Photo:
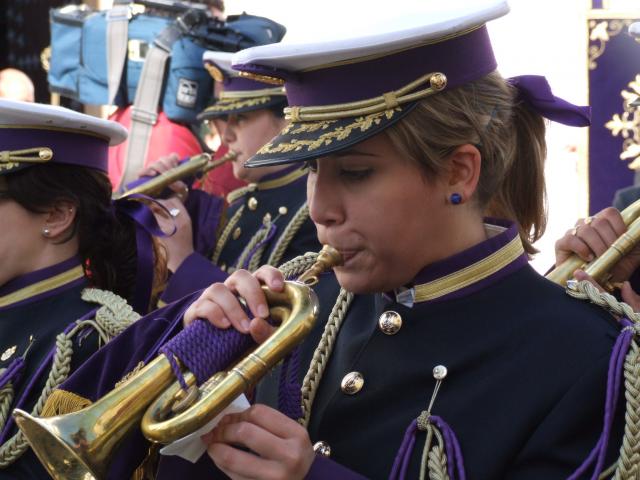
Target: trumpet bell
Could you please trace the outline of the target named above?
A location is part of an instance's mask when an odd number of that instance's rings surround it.
[[[70,435],[68,426],[78,422],[73,419],[65,418],[64,420],[33,417],[26,412],[16,409],[13,414],[16,422],[30,444],[38,441],[39,448],[34,450],[41,463],[55,479],[82,480],[93,480],[104,477],[105,472],[101,469],[106,465],[105,459],[101,457],[101,452],[91,447],[91,443],[82,429]]]
[[[91,405],[77,412],[46,418],[36,418],[19,409],[14,410],[14,417],[18,426],[24,433],[29,443],[43,465],[55,480],[88,480],[105,478],[114,452],[122,440],[135,424],[139,423],[146,408],[161,392],[173,382],[174,378],[170,363],[163,355],[153,360],[136,375]]]

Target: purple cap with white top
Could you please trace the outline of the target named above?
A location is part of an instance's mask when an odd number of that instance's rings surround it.
[[[127,130],[119,124],[57,106],[0,99],[0,175],[9,174],[28,167],[52,163],[67,164],[96,169],[104,172],[108,172],[108,149],[110,145],[116,145],[127,139]]]
[[[218,98],[208,107],[198,115],[198,120],[205,120],[213,118],[224,117],[228,115],[269,108],[284,108],[287,104],[284,87],[266,84],[252,79],[239,76],[239,73],[231,68],[231,53],[218,51],[208,51],[203,54],[204,65],[216,82],[220,82],[222,87]]]
[[[506,14],[509,8],[505,0],[478,0],[473,2],[452,0],[443,4],[425,3],[421,11],[404,13],[402,17],[389,19],[385,28],[372,29],[377,33],[319,43],[291,44],[282,43],[255,47],[235,53],[231,64],[243,76],[284,86],[289,104],[284,113],[290,124],[247,162],[247,166],[271,165],[307,160],[332,154],[365,140],[391,126],[408,114],[420,101],[440,92],[450,90],[481,78],[496,70],[497,66],[485,23]],[[523,99],[537,111],[551,119],[575,125],[588,125],[589,110],[585,107],[576,107],[553,96],[544,77],[519,77],[517,84]]]

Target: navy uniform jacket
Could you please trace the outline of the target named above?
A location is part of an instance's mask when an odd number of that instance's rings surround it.
[[[259,182],[229,194],[230,204],[225,213],[226,221],[224,227],[220,230],[216,247],[219,253],[211,252],[206,256],[196,252],[188,256],[172,276],[161,298],[163,304],[169,303],[218,281],[223,281],[229,273],[238,268],[246,268],[244,264],[239,264],[240,257],[251,240],[258,231],[270,228],[270,234],[262,251],[246,257],[247,261],[254,258],[258,265],[266,264],[288,225],[296,214],[306,203],[306,170],[296,166],[267,175]],[[307,217],[276,264],[280,264],[309,251],[318,251],[321,247],[318,241],[314,223]]]
[[[55,346],[57,336],[76,320],[87,316],[96,310],[96,305],[82,300],[79,293],[88,285],[78,258],[73,258],[59,264],[17,278],[0,287],[0,370],[7,368],[13,360],[27,352],[25,368],[14,390],[14,396],[11,409],[18,407],[31,412],[45,385],[52,363],[47,357]],[[6,469],[0,468],[0,479],[19,479],[48,478],[31,449]],[[72,372],[98,348],[98,335],[92,330],[87,329],[81,339],[76,335],[71,361]],[[17,429],[11,419],[4,427],[2,443],[17,433]],[[35,339],[29,349],[30,335]]]
[[[535,273],[529,265],[513,225],[473,248],[423,269],[407,291],[356,296],[348,311],[313,405],[309,427],[312,442],[325,441],[331,448],[331,458],[318,457],[307,478],[387,478],[407,427],[428,405],[435,383],[431,370],[437,365],[446,365],[448,372],[432,410],[452,427],[460,442],[468,479],[566,479],[587,456],[601,432],[609,356],[619,329],[607,312],[567,296],[563,290]],[[132,367],[136,357],[125,345],[118,349],[104,348],[63,387],[94,400],[100,388],[87,386],[90,379],[108,372],[110,384]],[[320,337],[331,304],[326,299],[337,295],[337,285],[332,275],[325,275],[320,285],[323,310],[311,336],[302,344],[300,374],[301,381]],[[215,469],[206,455],[195,466],[174,457],[162,458],[158,479],[190,475],[194,478],[216,478]],[[159,311],[165,330],[175,332],[178,326],[175,320],[198,294]],[[276,406],[278,375],[274,372],[258,386],[257,401]],[[340,386],[344,377],[350,372],[359,372],[364,380],[360,389],[346,394]],[[419,432],[412,458],[409,478],[416,478],[425,435]],[[403,323],[392,336],[393,328],[380,329],[382,312],[395,312]],[[132,461],[118,454],[114,466],[123,475],[139,464],[141,456]],[[619,423],[611,438],[611,462],[620,443],[621,431]],[[122,335],[113,342],[140,345]],[[150,336],[137,334],[138,339],[150,345]],[[110,368],[117,363],[128,363],[127,367]],[[114,357],[111,366],[106,355]],[[131,442],[122,451],[130,451]],[[146,446],[139,446],[142,456]]]
[[[584,461],[601,433],[609,357],[619,329],[610,314],[587,303],[569,298],[563,289],[541,277],[528,264],[514,227],[467,251],[423,269],[414,282],[415,301],[407,293],[356,296],[345,319],[313,405],[309,428],[312,443],[323,441],[331,447],[330,460],[318,458],[308,478],[388,478],[407,426],[427,407],[435,385],[432,370],[437,365],[445,365],[449,372],[438,394],[432,413],[449,423],[461,444],[468,479],[565,479]],[[174,459],[161,461],[160,478],[167,479],[181,472],[204,472],[209,459],[204,456],[196,466]],[[257,402],[277,406],[278,373],[268,376],[258,389]],[[300,376],[301,382],[324,327],[322,321],[303,345]],[[395,334],[383,333],[379,320],[384,312],[396,312],[403,322]],[[340,382],[351,372],[359,372],[365,382],[357,393],[344,393]],[[420,433],[414,450],[408,478],[417,478],[425,434]],[[614,461],[623,434],[619,421],[610,442],[609,464]],[[495,272],[495,256],[504,257],[511,251],[511,258]]]
[[[331,460],[369,478],[387,478],[407,426],[427,408],[435,383],[431,370],[437,365],[445,365],[449,371],[436,398],[432,413],[446,420],[460,441],[468,479],[565,479],[583,462],[601,433],[609,357],[619,329],[608,313],[587,303],[569,298],[563,289],[541,277],[528,264],[522,254],[496,272],[485,275],[492,267],[491,261],[481,262],[493,253],[505,251],[517,235],[514,227],[446,261],[427,266],[416,278],[416,299],[412,306],[404,294],[356,296],[345,319],[313,405],[309,428],[311,442],[324,441],[331,447]],[[383,333],[378,321],[384,312],[397,312],[403,324],[393,335]],[[342,392],[341,381],[350,372],[360,372],[365,383],[357,393]],[[420,433],[413,455],[409,478],[416,478],[425,436]],[[619,423],[611,440],[610,464],[619,448],[622,432]],[[273,403],[273,384],[270,389],[257,399]],[[302,365],[308,365],[312,352],[307,348]],[[461,288],[472,275],[478,275],[475,282]]]

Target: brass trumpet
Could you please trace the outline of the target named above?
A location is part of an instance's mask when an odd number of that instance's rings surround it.
[[[627,231],[615,241],[603,255],[587,265],[581,258],[574,254],[547,274],[546,278],[554,282],[564,286],[568,280],[572,278],[574,271],[579,268],[584,269],[592,278],[606,289],[611,291],[612,287],[609,283],[610,276],[609,272],[613,266],[632,250],[635,245],[640,241],[640,201],[639,199],[621,212],[622,219],[627,227]]]
[[[217,160],[212,160],[211,155],[207,153],[196,155],[179,165],[135,187],[113,196],[115,200],[134,194],[142,194],[150,196],[157,196],[166,188],[171,184],[179,180],[190,177],[195,176],[201,177],[211,170],[216,168],[227,162],[232,161],[237,157],[238,153],[234,151],[230,151]]]
[[[176,404],[184,400],[185,395],[176,382],[168,359],[163,355],[158,356],[137,374],[90,406],[77,412],[48,418],[36,418],[19,409],[14,410],[15,420],[36,454],[49,473],[56,480],[79,480],[100,479],[106,477],[111,456],[118,444],[140,420],[148,406],[154,402],[144,415],[142,426],[143,433],[153,442],[167,443],[182,437],[205,424],[217,415],[241,393],[253,385],[306,337],[313,327],[318,311],[318,300],[310,286],[316,283],[318,274],[341,263],[341,256],[335,249],[325,246],[312,267],[295,281],[286,281],[283,292],[277,293],[263,287],[269,305],[271,317],[280,321],[280,325],[268,339],[228,371],[220,372],[195,391],[199,396],[187,409],[167,420],[167,415]],[[188,385],[195,385],[195,376],[189,372],[183,376]],[[160,393],[169,387],[165,394]]]

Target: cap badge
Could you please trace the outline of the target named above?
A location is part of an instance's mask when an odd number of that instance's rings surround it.
[[[213,79],[218,82],[223,82],[224,80],[224,76],[221,70],[214,65],[209,63],[205,63],[205,68]]]

